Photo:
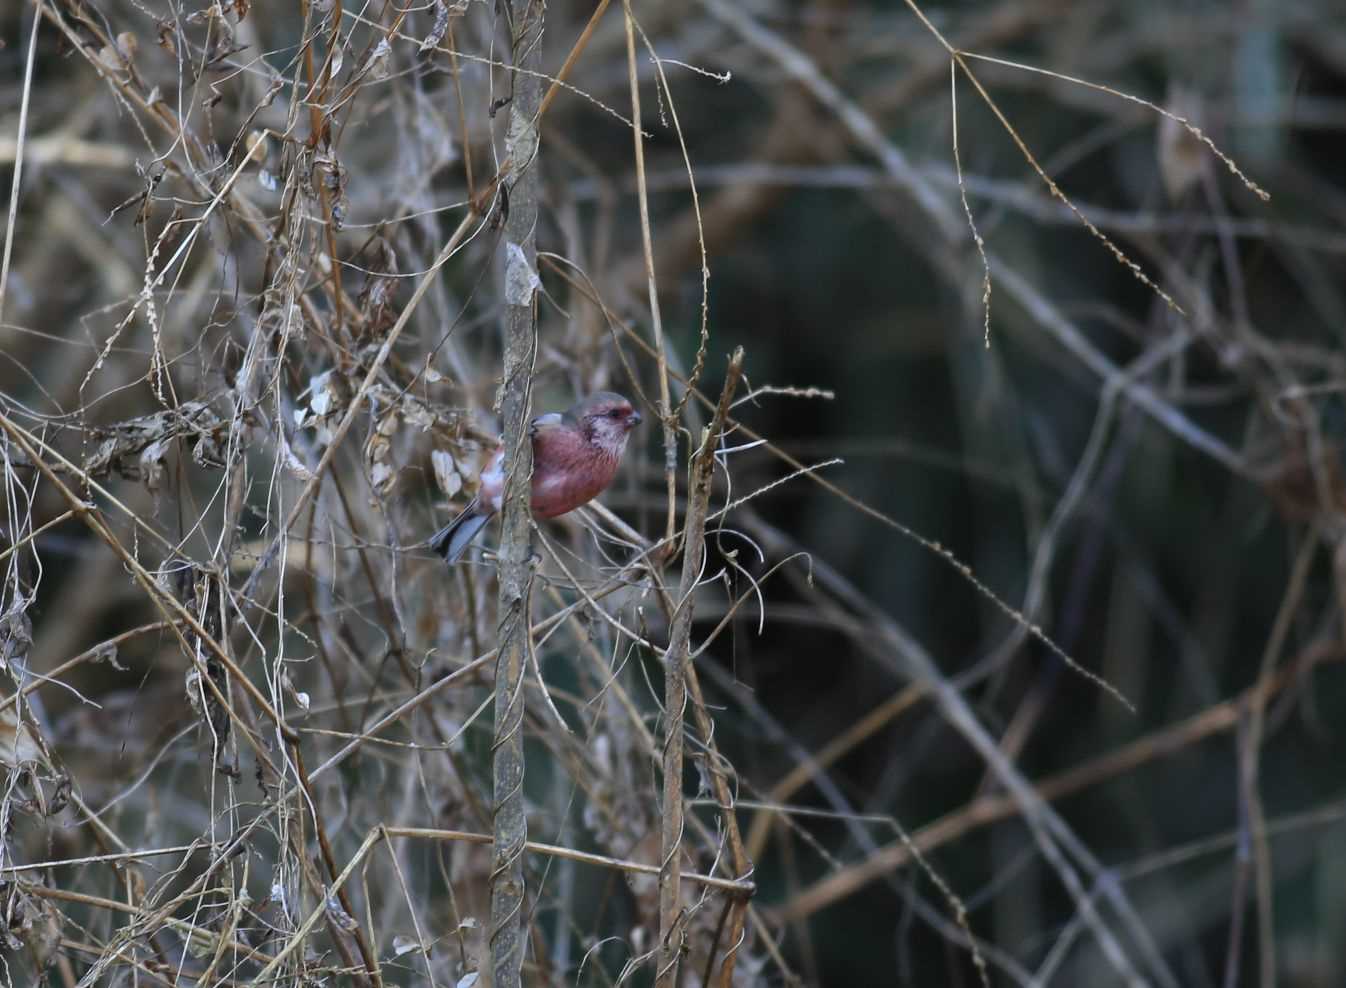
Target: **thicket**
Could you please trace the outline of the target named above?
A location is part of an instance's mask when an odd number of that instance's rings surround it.
[[[8,199],[0,274],[0,661],[6,680],[0,707],[0,969],[9,985],[494,984],[1332,985],[1346,978],[1342,757],[1346,473],[1341,464],[1346,318],[1346,23],[1329,2],[1081,3],[480,2],[25,0],[0,11],[0,180]],[[616,485],[585,510],[536,525],[516,506],[457,567],[445,567],[424,542],[470,495],[499,436],[520,464],[529,418],[602,388],[627,394],[646,415]]]

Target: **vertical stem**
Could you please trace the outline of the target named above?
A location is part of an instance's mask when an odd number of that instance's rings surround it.
[[[528,835],[522,795],[524,773],[522,680],[528,648],[531,541],[530,499],[532,452],[529,428],[532,374],[535,354],[536,228],[538,191],[536,119],[541,97],[539,69],[544,6],[539,0],[511,0],[509,8],[512,55],[513,74],[506,154],[514,164],[512,181],[507,180],[507,214],[504,225],[505,311],[503,377],[500,396],[506,475],[498,565],[499,648],[495,681],[493,759],[493,840],[490,947],[493,984],[498,988],[519,988],[525,945],[523,856]]]
[[[716,442],[725,421],[731,400],[742,371],[743,350],[739,347],[731,358],[722,393],[712,424],[702,432],[701,444],[692,457],[688,488],[683,565],[678,598],[671,625],[669,646],[665,656],[665,733],[663,759],[662,822],[662,853],[659,883],[659,949],[656,988],[674,988],[677,983],[677,970],[682,949],[681,866],[681,841],[684,827],[682,799],[683,750],[683,726],[687,699],[688,657],[696,587],[702,572],[705,556],[704,533],[711,490]]]
[[[467,121],[457,55],[457,45],[454,34],[452,17],[446,27],[449,44],[450,68],[454,86],[458,115],[459,132],[462,136],[462,154],[469,201],[476,202],[476,191],[472,163],[472,150]]]
[[[320,145],[327,144],[330,151],[330,141],[325,133],[329,125],[323,108],[331,79],[331,62],[335,47],[341,43],[339,30],[342,14],[341,0],[336,1],[330,13],[332,28],[320,80],[316,74],[313,38],[308,38],[304,48],[305,73],[309,84],[309,103],[310,133],[307,146],[316,154]],[[317,182],[323,213],[327,254],[329,259],[331,288],[335,326],[339,333],[344,321],[343,294],[334,225],[332,198],[326,181],[320,178]],[[304,24],[306,32],[312,22],[310,4],[305,0],[302,5]],[[333,152],[332,159],[334,168],[338,163]]]
[[[3,310],[19,206],[19,193],[27,125],[27,119],[35,60],[35,53],[38,30],[43,14],[41,0],[34,9],[34,17],[25,68],[13,171],[3,250],[3,257],[0,261],[0,316]]]
[[[662,321],[655,271],[643,149],[642,118],[635,55],[634,22],[629,0],[623,0],[629,79],[632,109],[631,113],[643,254],[645,265],[660,389],[659,413],[663,429],[667,502],[667,520],[665,537],[671,549],[675,530],[677,431],[672,416],[667,358],[664,347]]]

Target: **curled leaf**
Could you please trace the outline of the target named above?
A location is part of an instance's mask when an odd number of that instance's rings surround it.
[[[437,485],[450,498],[455,497],[463,487],[463,479],[451,454],[445,451],[437,449],[431,453],[432,466]]]
[[[140,477],[148,491],[157,494],[161,487],[164,474],[164,461],[168,448],[169,442],[166,438],[152,442],[143,448],[139,458]]]
[[[0,762],[12,769],[17,769],[25,766],[44,763],[43,752],[30,728],[21,721],[15,707],[11,705],[0,712]]]

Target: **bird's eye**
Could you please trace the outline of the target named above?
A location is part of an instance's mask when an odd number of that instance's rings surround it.
[[[619,408],[615,408],[610,410],[606,413],[608,418],[616,419],[621,418],[623,414],[622,410]]]

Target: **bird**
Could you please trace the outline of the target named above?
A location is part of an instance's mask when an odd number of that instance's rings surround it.
[[[533,517],[545,519],[561,516],[589,502],[608,487],[616,475],[631,431],[642,422],[642,415],[626,398],[613,392],[600,391],[587,396],[565,411],[536,416],[529,424],[533,450],[531,505]],[[502,445],[481,472],[479,491],[466,508],[432,537],[429,545],[449,563],[456,562],[502,505],[505,483]]]

